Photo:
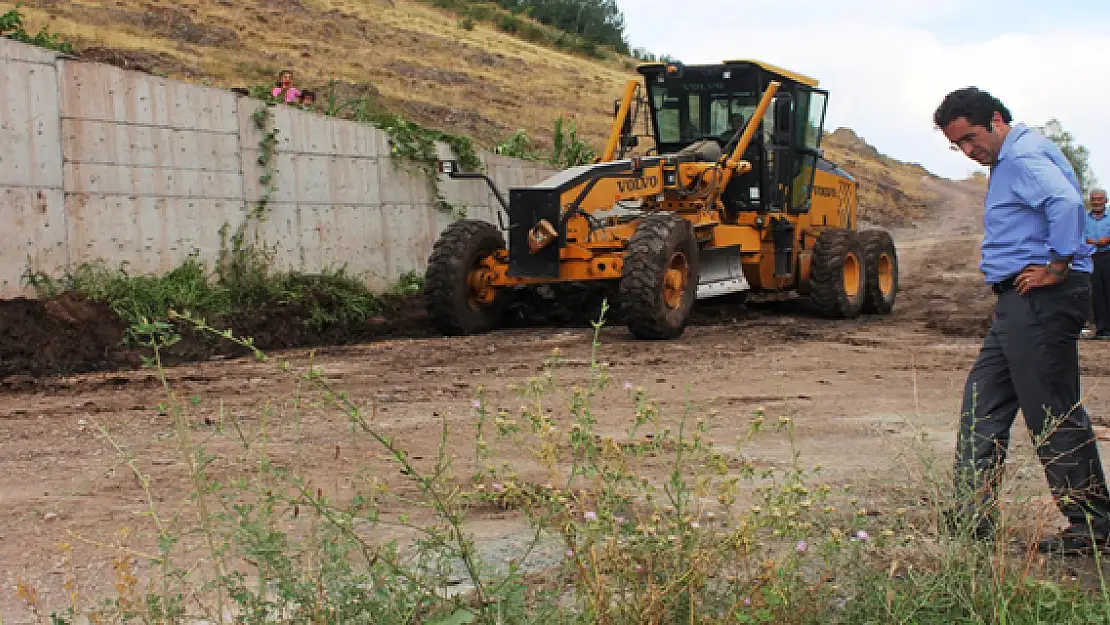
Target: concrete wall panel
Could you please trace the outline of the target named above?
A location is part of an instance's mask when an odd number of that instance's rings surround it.
[[[57,85],[57,71],[54,66],[34,60],[4,57],[0,61],[0,185],[60,188],[62,184],[60,160]],[[11,44],[5,44],[5,49],[9,49]]]
[[[383,207],[383,226],[384,230],[383,245],[386,252],[386,268],[390,280],[394,280],[408,271],[423,271],[435,240],[435,235],[439,230],[436,226],[438,211],[431,205],[389,205]]]
[[[64,118],[102,121],[234,134],[238,132],[235,95],[226,91],[194,85],[101,64],[70,61],[61,61],[62,78],[60,88]]]
[[[117,195],[140,197],[179,198],[205,198],[241,201],[242,195],[241,177],[236,173],[227,173],[160,167],[132,167],[90,164],[67,164],[65,168],[65,185],[68,192],[82,194]]]
[[[0,297],[33,296],[32,292],[22,284],[22,275],[26,269],[57,276],[66,270],[68,253],[63,194],[61,189],[2,187],[0,191],[0,206],[5,226],[0,229]]]
[[[238,224],[243,214],[241,203],[199,198],[188,199],[146,196],[138,197],[93,195],[73,193],[66,197],[66,215],[71,263],[75,266],[85,262],[104,262],[113,267],[125,262],[129,270],[138,273],[160,273],[171,270],[195,252],[210,263],[217,258],[220,248],[219,226],[224,223]]]
[[[65,119],[62,124],[62,146],[68,162],[145,167],[192,168],[204,171],[230,172],[238,175],[241,166],[237,134],[188,131],[157,127],[130,125],[108,122]]]
[[[56,54],[0,37],[0,220],[0,297],[33,296],[33,292],[22,284],[22,274],[27,270],[55,275],[65,270],[68,260],[65,223]]]

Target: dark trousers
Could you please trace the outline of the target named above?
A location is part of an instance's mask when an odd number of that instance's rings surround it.
[[[1034,289],[1024,296],[1012,289],[998,295],[994,321],[968,377],[964,393],[956,456],[956,494],[979,505],[993,504],[998,488],[1016,411],[1021,410],[1057,505],[1072,524],[1087,526],[1088,515],[1096,532],[1110,534],[1110,499],[1089,416],[1080,402],[1080,382],[1078,340],[1091,300],[1089,275],[1073,272],[1061,284]]]
[[[1094,269],[1091,280],[1092,290],[1093,314],[1097,334],[1110,334],[1110,252],[1100,252],[1093,256]]]

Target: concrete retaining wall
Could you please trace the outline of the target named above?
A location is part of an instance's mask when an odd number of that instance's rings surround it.
[[[20,281],[25,269],[56,275],[86,262],[126,263],[131,273],[162,273],[195,252],[210,265],[219,255],[221,225],[235,229],[264,194],[259,179],[266,171],[258,164],[263,134],[251,117],[263,104],[225,91],[69,59],[0,37],[0,297],[34,296]],[[312,272],[344,265],[375,289],[385,288],[407,270],[422,271],[437,235],[454,217],[436,209],[430,181],[408,161],[391,156],[388,134],[371,127],[279,106],[273,107],[272,126],[279,131],[274,166],[276,188],[269,198],[265,220],[254,230],[263,242],[275,249],[280,267]],[[472,217],[496,222],[496,201],[482,182],[440,180],[446,200]],[[538,164],[482,153],[488,171],[501,188],[534,184],[552,173]],[[452,154],[446,146],[437,146],[443,157]]]
[[[32,267],[65,267],[69,261],[65,215],[57,65],[54,55],[0,37],[0,298],[23,293],[20,278],[29,261]]]

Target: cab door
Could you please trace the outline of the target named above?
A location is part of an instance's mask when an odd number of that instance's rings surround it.
[[[808,212],[811,206],[812,191],[822,135],[827,102],[827,91],[803,87],[798,90],[794,117],[795,121],[797,146],[796,155],[797,168],[791,184],[791,192],[790,211],[796,213]]]

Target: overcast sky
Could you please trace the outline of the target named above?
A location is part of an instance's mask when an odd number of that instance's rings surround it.
[[[1110,0],[765,0],[757,3],[734,0],[617,0],[626,20],[630,45],[673,56],[688,64],[714,63],[733,58],[754,58],[815,77],[830,93],[826,130],[849,126],[879,150],[903,161],[918,162],[937,175],[961,179],[981,167],[948,147],[948,143],[932,123],[932,114],[946,92],[973,84],[998,96],[1010,108],[1015,120],[1038,126],[1054,116],[1090,150],[1094,172],[1104,186],[1110,184]]]

